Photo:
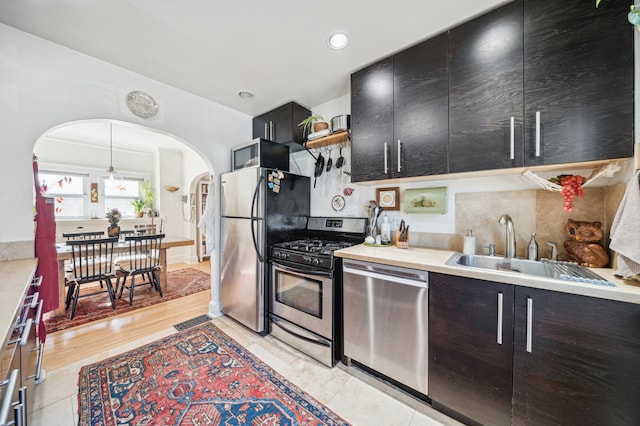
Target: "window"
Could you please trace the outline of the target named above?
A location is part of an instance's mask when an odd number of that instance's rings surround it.
[[[133,207],[131,203],[134,200],[140,198],[140,183],[143,181],[139,179],[116,179],[112,180],[105,178],[103,179],[104,191],[105,212],[116,207],[121,212],[123,217],[133,217],[134,215]]]
[[[86,202],[84,189],[87,176],[78,174],[45,172],[39,172],[38,176],[42,188],[46,196],[54,198],[55,202],[54,207],[55,217],[60,218],[72,218],[85,217]]]

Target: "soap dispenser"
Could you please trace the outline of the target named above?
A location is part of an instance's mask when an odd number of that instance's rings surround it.
[[[529,241],[528,250],[528,259],[531,260],[537,260],[538,258],[538,245],[536,239],[535,240],[536,233],[532,233],[530,243]]]
[[[463,249],[463,253],[466,254],[471,255],[475,255],[476,251],[476,239],[474,235],[473,237],[473,232],[471,229],[467,229],[467,234],[464,238]]]
[[[386,245],[390,243],[391,228],[391,224],[389,223],[387,215],[386,216],[386,212],[383,218],[383,222],[380,227],[381,235],[381,244]]]

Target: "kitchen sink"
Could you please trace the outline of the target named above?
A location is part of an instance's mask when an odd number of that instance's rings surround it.
[[[478,255],[471,255],[459,253],[455,253],[446,262],[448,265],[510,272],[556,279],[568,281],[579,282],[609,286],[615,286],[615,284],[605,280],[597,274],[585,267],[574,263],[544,259],[539,261],[517,258],[506,258],[498,256]]]

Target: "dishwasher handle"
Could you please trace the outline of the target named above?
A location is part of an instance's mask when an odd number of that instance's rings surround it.
[[[407,272],[366,265],[345,262],[343,266],[343,274],[350,274],[377,279],[420,288],[428,288],[428,283],[427,274]]]

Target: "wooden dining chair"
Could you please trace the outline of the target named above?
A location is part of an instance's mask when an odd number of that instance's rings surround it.
[[[64,233],[62,234],[63,238],[68,241],[73,240],[99,239],[104,237],[104,231],[95,231],[91,232],[84,232]]]
[[[153,235],[143,235],[129,236],[125,237],[125,241],[128,245],[128,249],[123,256],[118,256],[115,260],[115,272],[117,276],[116,287],[118,298],[121,298],[125,288],[129,289],[129,304],[133,304],[134,290],[136,286],[149,285],[163,297],[163,295],[157,272],[161,268],[160,257],[160,246],[165,234],[155,234]],[[143,280],[136,285],[136,276]],[[130,281],[127,285],[127,277],[130,277]]]
[[[86,240],[69,240],[65,243],[72,248],[71,271],[67,279],[68,287],[66,299],[66,310],[71,306],[71,311],[70,318],[73,319],[76,312],[77,302],[80,297],[85,297],[105,292],[102,283],[105,286],[113,309],[115,309],[115,293],[111,279],[114,275],[113,268],[113,246],[119,240],[115,238],[88,239]],[[101,282],[101,290],[80,295],[80,289],[83,284],[91,283],[94,282]]]

